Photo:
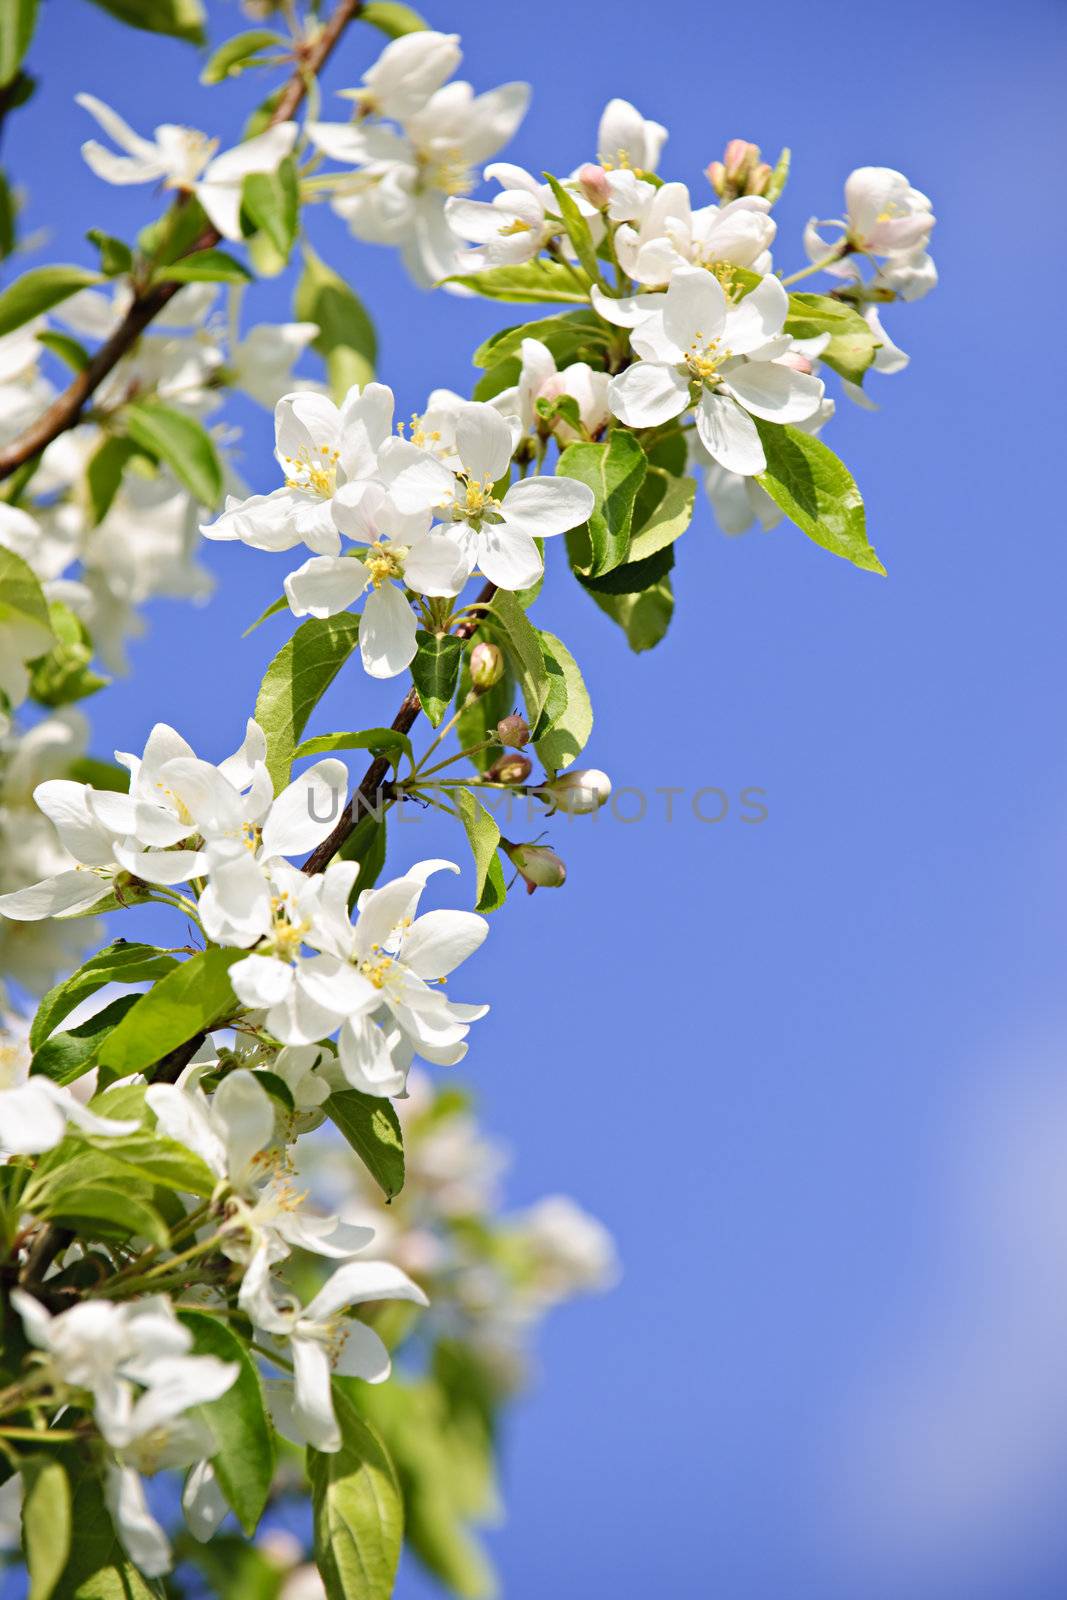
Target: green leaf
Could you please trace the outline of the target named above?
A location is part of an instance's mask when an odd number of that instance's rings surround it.
[[[6,88],[17,76],[33,35],[37,17],[38,0],[6,0],[0,8],[0,88]]]
[[[236,76],[249,66],[263,65],[250,59],[263,50],[289,49],[288,41],[279,33],[261,29],[256,29],[243,32],[227,40],[214,51],[201,71],[200,82],[206,86],[215,85],[232,76]]]
[[[549,682],[537,633],[517,598],[505,591],[497,591],[488,614],[493,628],[521,687],[530,727],[536,726],[548,696]]]
[[[203,425],[191,416],[156,400],[146,398],[130,401],[123,410],[125,429],[137,445],[168,465],[179,480],[202,505],[211,509],[220,501],[223,491],[222,468],[213,442]]]
[[[31,1073],[43,1075],[60,1084],[68,1084],[89,1071],[96,1062],[99,1045],[140,996],[128,995],[117,998],[78,1026],[68,1031],[54,1034],[43,1042],[34,1054],[31,1063]]]
[[[667,546],[637,561],[625,563],[598,577],[580,580],[591,592],[617,594],[643,592],[671,570],[674,564],[673,547]]]
[[[436,635],[420,630],[416,634],[416,653],[409,669],[423,709],[432,726],[436,727],[441,723],[456,690],[463,651],[462,642],[452,634]]]
[[[789,296],[789,313],[783,329],[798,339],[810,338],[829,331],[832,337],[819,358],[848,380],[861,384],[864,374],[873,362],[879,344],[865,320],[853,306],[828,296],[814,294],[794,293]]]
[[[498,908],[506,898],[503,873],[497,852],[501,832],[494,818],[470,790],[458,788],[450,792],[466,832],[474,860],[476,872],[476,898],[475,909],[480,912],[490,912]]]
[[[86,477],[93,523],[98,524],[103,520],[111,506],[121,484],[124,471],[130,460],[141,453],[132,440],[114,436],[105,438],[89,459],[86,470]]]
[[[651,464],[634,508],[633,530],[628,557],[630,563],[643,560],[670,545],[685,532],[691,522],[697,483],[690,477],[674,477]]]
[[[133,252],[125,242],[99,229],[89,229],[86,236],[89,241],[95,245],[100,253],[100,270],[108,277],[118,276],[130,272],[134,264]]]
[[[323,1109],[361,1159],[389,1201],[402,1191],[406,1175],[402,1130],[394,1108],[388,1099],[376,1097],[351,1089],[344,1089],[330,1095],[323,1105]]]
[[[35,660],[31,668],[30,695],[40,704],[56,708],[84,699],[109,683],[109,679],[91,670],[90,665],[93,654],[93,643],[85,625],[73,610],[62,601],[52,601],[49,606],[49,617],[55,641],[50,651]]]
[[[414,756],[410,739],[399,731],[389,728],[372,728],[356,732],[339,732],[322,735],[303,741],[295,750],[293,759],[334,753],[341,750],[364,749],[375,755],[387,755],[399,770],[399,755],[406,755],[414,767]]]
[[[67,365],[74,372],[83,372],[90,362],[90,355],[79,341],[68,335],[52,331],[44,331],[37,334],[37,342],[47,348]]]
[[[6,260],[14,251],[17,240],[17,225],[18,203],[5,174],[0,171],[0,260]]]
[[[302,624],[269,663],[257,696],[254,715],[266,735],[268,768],[277,793],[287,782],[298,743],[312,711],[357,645],[359,617],[346,612],[324,619],[311,618]]]
[[[395,0],[369,0],[359,12],[360,19],[372,24],[391,39],[413,32],[428,29],[428,23],[412,8]]]
[[[363,1422],[356,1408],[354,1380],[334,1379],[334,1404],[342,1435],[341,1451],[328,1454],[308,1449],[308,1469],[313,1501],[315,1559],[325,1587],[326,1600],[391,1600],[403,1533],[403,1504],[393,1466],[378,1436]]]
[[[596,503],[588,523],[567,535],[568,552],[575,569],[583,576],[599,576],[617,567],[627,559],[635,500],[645,478],[647,463],[643,449],[634,436],[625,430],[614,429],[605,443],[573,443],[562,450],[557,466],[557,475],[571,477],[585,484],[593,491]]]
[[[23,1546],[29,1578],[28,1600],[50,1600],[69,1556],[71,1545],[71,1490],[65,1467],[59,1460],[50,1458],[43,1453],[25,1455],[20,1464],[24,1487],[22,1514]]]
[[[626,594],[601,593],[590,589],[589,593],[601,609],[622,627],[631,648],[637,653],[652,648],[662,640],[669,626],[674,611],[674,598],[668,573],[641,592]]]
[[[274,1437],[265,1408],[259,1376],[241,1340],[224,1322],[204,1311],[181,1311],[178,1317],[192,1334],[195,1355],[210,1355],[238,1366],[238,1377],[230,1389],[216,1400],[196,1408],[199,1414],[209,1423],[220,1447],[212,1460],[219,1484],[247,1535],[254,1534],[269,1496],[275,1463]]]
[[[461,749],[481,745],[493,733],[499,720],[515,708],[517,684],[505,658],[505,671],[501,679],[490,689],[472,699],[468,656],[461,676],[456,704],[461,708],[455,731]],[[469,758],[479,771],[484,771],[501,751],[498,745],[476,753]],[[494,642],[491,620],[481,625],[473,643],[482,638]]]
[[[155,265],[165,262],[175,262],[193,249],[201,235],[209,226],[206,215],[199,203],[192,194],[182,194],[162,216],[141,230],[138,235],[138,246]]]
[[[142,1237],[164,1249],[169,1244],[169,1231],[162,1217],[154,1207],[130,1191],[127,1184],[121,1187],[87,1184],[79,1181],[76,1185],[62,1185],[35,1208],[39,1215],[84,1237],[113,1241]]]
[[[228,976],[228,968],[247,953],[238,949],[209,949],[195,954],[158,981],[131,1009],[104,1042],[99,1051],[99,1062],[122,1076],[141,1071],[198,1034],[220,1025],[238,1008]]]
[[[5,642],[5,650],[17,655],[22,662],[35,660],[54,643],[50,620],[49,609],[37,577],[23,559],[0,545],[0,636],[7,631],[10,637]]]
[[[194,252],[179,261],[161,265],[154,275],[155,281],[170,282],[226,282],[239,285],[252,282],[252,274],[241,262],[226,252],[215,248],[210,248]]]
[[[789,174],[791,159],[791,151],[789,147],[783,147],[777,162],[764,190],[765,198],[773,205],[785,189]]]
[[[245,177],[242,187],[242,207],[257,229],[264,233],[278,254],[283,265],[287,262],[299,228],[299,204],[298,181],[295,161],[290,157],[282,161],[275,172],[250,173]]]
[[[553,175],[544,173],[558,206],[560,215],[581,266],[591,281],[600,284],[602,280],[595,247],[588,223],[577,204],[575,199]]]
[[[541,723],[534,731],[534,742],[539,758],[547,770],[554,773],[571,765],[586,745],[593,727],[593,713],[590,698],[577,663],[565,645],[553,634],[541,631],[540,642],[550,680],[549,693]]]
[[[492,267],[478,273],[454,275],[443,279],[444,283],[457,282],[483,297],[519,303],[545,304],[554,302],[580,304],[588,303],[589,296],[588,285],[583,282],[581,272],[559,262],[537,258],[521,265]]]
[[[359,875],[350,897],[350,907],[363,890],[374,886],[380,876],[385,864],[387,843],[386,814],[383,809],[378,816],[372,809],[361,816],[356,826],[337,852],[339,858],[359,862]]]
[[[20,277],[0,294],[0,335],[6,334],[71,296],[79,290],[103,281],[102,275],[74,265],[57,265],[32,269]]]
[[[119,20],[135,28],[174,37],[199,46],[205,43],[205,13],[201,0],[92,0],[96,5]]]
[[[271,617],[288,609],[288,598],[283,594],[264,609],[261,613],[243,632],[241,637],[245,639]]]
[[[821,440],[792,427],[771,424],[755,420],[767,459],[767,469],[756,478],[779,507],[811,540],[862,569],[885,575],[885,570],[868,540],[864,504],[856,483],[843,463]]]
[[[88,784],[97,789],[113,792],[127,792],[130,774],[128,770],[114,763],[109,763],[90,756],[83,756],[71,763],[64,775],[74,781]]]
[[[90,958],[70,976],[49,990],[42,999],[29,1031],[29,1044],[36,1052],[44,1041],[75,1008],[106,984],[151,981],[164,976],[179,965],[174,957],[158,947],[141,943],[130,943],[120,939],[102,949]]]
[[[161,1589],[146,1580],[129,1561],[116,1533],[106,1506],[97,1462],[94,1455],[84,1449],[77,1455],[73,1449],[55,1452],[66,1466],[72,1490],[71,1525],[77,1532],[54,1600],[159,1600]]]
[[[373,323],[361,303],[348,285],[305,243],[303,252],[305,265],[294,296],[294,313],[299,320],[316,323],[320,331],[312,346],[325,360],[331,389],[336,400],[340,400],[353,384],[364,385],[374,378],[377,344]]]
[[[558,365],[566,365],[578,360],[585,360],[595,365],[603,361],[603,348],[610,344],[611,335],[605,323],[591,310],[562,313],[495,332],[477,348],[471,362],[478,368],[490,369],[507,359],[521,356],[522,341],[527,338],[539,340],[551,351]]]

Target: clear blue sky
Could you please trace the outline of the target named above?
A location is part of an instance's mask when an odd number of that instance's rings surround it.
[[[866,162],[898,166],[934,198],[940,290],[886,319],[914,366],[877,386],[878,416],[843,406],[827,437],[860,478],[887,581],[859,574],[790,530],[727,542],[703,506],[678,550],[678,612],[666,644],[636,659],[555,562],[536,618],[571,642],[588,676],[599,718],[588,755],[620,784],[765,788],[771,816],[761,827],[665,819],[655,796],[647,821],[559,830],[572,871],[566,891],[508,905],[464,987],[495,1002],[463,1070],[517,1160],[510,1198],[520,1203],[552,1188],[573,1191],[617,1233],[627,1273],[616,1294],[559,1313],[541,1344],[541,1378],[507,1428],[507,1526],[491,1538],[509,1600],[723,1596],[723,1600],[1030,1600],[1063,1593],[1067,1559],[1067,857],[1063,520],[1057,501],[1063,446],[1061,316],[1064,12],[1058,0],[819,6],[544,2],[535,9],[433,0],[431,22],[464,34],[465,72],[480,89],[517,76],[534,84],[533,109],[508,154],[534,169],[566,170],[592,153],[600,106],[623,94],[672,130],[662,169],[700,189],[702,167],[735,135],[794,148],[794,175],[779,214],[778,265],[800,266],[803,221],[836,213],[846,172]],[[150,192],[104,188],[83,168],[77,145],[91,131],[71,96],[85,88],[114,103],[137,128],[182,119],[232,137],[253,92],[247,84],[200,90],[194,51],[136,36],[76,0],[49,0],[31,62],[44,87],[5,133],[5,156],[31,188],[29,222],[51,227],[50,259],[90,260],[83,229],[98,224],[127,235],[154,212]],[[156,717],[174,722],[214,759],[233,746],[283,622],[239,640],[287,570],[240,548],[208,547],[218,595],[203,615],[160,603],[134,656],[140,673],[94,703],[97,748],[136,748]],[[407,413],[434,384],[464,387],[469,349],[509,311],[422,295],[400,279],[390,253],[355,244],[325,211],[311,219],[316,247],[360,288],[381,330],[381,371]],[[321,728],[382,720],[395,697],[353,673],[332,694]],[[326,84],[353,85],[376,48],[376,34],[355,28]],[[261,418],[246,433],[245,471],[256,488],[270,485],[269,424]],[[428,822],[399,836],[396,863],[439,852],[443,840]],[[246,26],[234,3],[210,5],[218,38]],[[281,289],[266,284],[252,308],[280,320]],[[428,1593],[415,1573],[404,1575],[404,1600]]]

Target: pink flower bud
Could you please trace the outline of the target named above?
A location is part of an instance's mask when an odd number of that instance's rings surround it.
[[[772,174],[772,167],[767,163],[757,163],[752,169],[747,178],[745,185],[745,195],[760,196],[764,194]]]
[[[759,147],[743,139],[733,139],[727,144],[724,154],[725,175],[728,181],[736,186],[742,186],[748,174],[759,160]]]
[[[472,685],[482,692],[492,687],[503,678],[505,665],[502,651],[494,644],[484,640],[475,645],[471,652],[469,665]]]
[[[496,735],[500,743],[506,747],[520,749],[530,741],[530,729],[524,717],[517,713],[512,713],[499,720],[496,729]]]
[[[520,784],[525,782],[532,770],[532,762],[525,756],[516,752],[503,754],[487,770],[486,777],[494,782],[509,784]]]
[[[587,163],[580,168],[577,177],[578,185],[586,199],[600,210],[606,208],[610,199],[610,191],[605,170],[597,164]]]
[[[561,887],[566,880],[566,866],[562,859],[550,848],[535,844],[512,844],[501,840],[502,845],[511,861],[527,884],[528,892],[532,893],[538,887]]]
[[[725,188],[726,176],[724,164],[720,161],[712,161],[706,169],[706,175],[715,193],[721,196]]]
[[[611,782],[607,775],[598,769],[582,769],[566,772],[537,790],[538,795],[560,811],[576,815],[593,813],[606,803],[611,793]]]

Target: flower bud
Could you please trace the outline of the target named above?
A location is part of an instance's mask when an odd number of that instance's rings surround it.
[[[761,196],[765,194],[769,182],[772,176],[772,168],[768,163],[762,162],[755,165],[747,177],[744,189],[745,194],[751,196]]]
[[[562,859],[550,848],[535,844],[511,844],[502,840],[502,845],[511,861],[527,884],[528,892],[532,893],[537,887],[561,887],[566,880],[566,866]]]
[[[605,170],[597,164],[587,163],[581,167],[577,175],[577,181],[582,193],[588,201],[599,209],[606,209],[610,199],[610,191]]]
[[[611,782],[607,775],[599,769],[582,769],[569,771],[557,777],[551,782],[542,786],[537,792],[539,796],[547,801],[556,809],[574,815],[593,813],[606,803],[611,793]]]
[[[527,757],[517,752],[511,752],[501,756],[487,770],[486,777],[494,782],[509,784],[520,784],[525,782],[532,770],[532,763]]]
[[[724,166],[727,180],[736,187],[742,187],[748,176],[759,160],[759,147],[743,139],[731,139],[724,150]]]
[[[505,666],[503,654],[497,645],[486,641],[481,641],[475,645],[471,652],[469,666],[472,685],[480,691],[488,690],[501,680]]]
[[[530,738],[530,729],[524,717],[517,713],[512,713],[499,720],[496,729],[496,735],[500,743],[506,747],[520,749],[528,743]]]
[[[781,357],[777,358],[779,364],[787,366],[800,373],[809,374],[813,373],[813,365],[811,360],[799,350],[794,349],[785,352]]]
[[[726,177],[724,164],[720,161],[712,161],[705,170],[708,179],[715,193],[721,197],[725,187]]]

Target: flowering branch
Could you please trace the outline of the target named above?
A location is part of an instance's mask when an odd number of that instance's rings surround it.
[[[89,398],[183,285],[177,281],[169,280],[151,285],[137,293],[123,320],[56,400],[11,444],[0,451],[0,481],[7,479],[59,436],[76,425]],[[364,0],[340,0],[318,37],[301,50],[301,59],[270,116],[267,126],[275,126],[290,120],[307,95],[310,82],[326,63],[348,23],[359,14]],[[183,256],[215,247],[223,237],[215,226],[209,226],[182,252]],[[185,196],[178,196],[171,211],[174,215],[185,203]]]

